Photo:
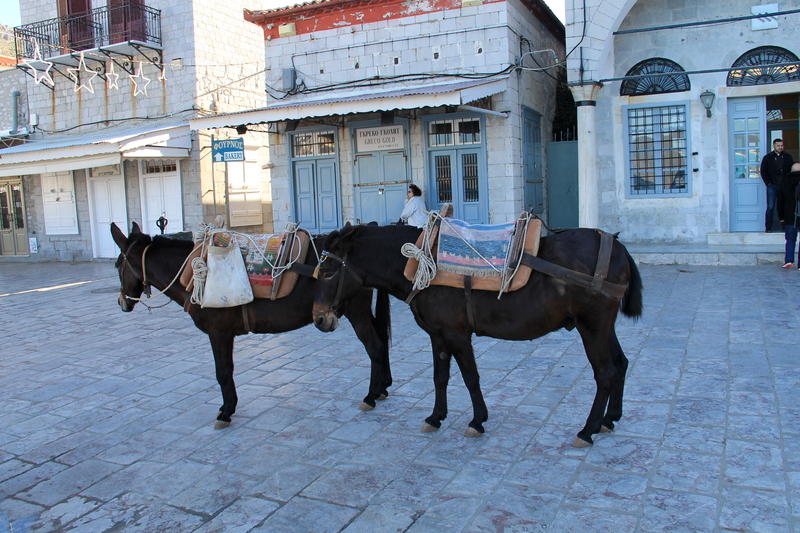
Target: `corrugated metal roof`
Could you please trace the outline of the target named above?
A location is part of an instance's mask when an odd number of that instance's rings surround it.
[[[470,101],[504,91],[508,74],[486,78],[432,83],[416,83],[404,82],[378,87],[360,87],[323,93],[300,93],[278,103],[259,109],[210,116],[189,120],[193,129],[208,129],[222,127],[231,127],[243,124],[255,124],[319,116],[370,112],[464,104]],[[347,104],[352,104],[354,108],[348,109]]]
[[[133,129],[122,126],[110,127],[100,131],[87,134],[63,134],[47,136],[47,140],[31,140],[27,143],[0,150],[0,162],[4,157],[12,154],[79,146],[108,144],[109,152],[118,151],[118,148],[111,145],[133,138],[140,135],[149,134],[162,130],[189,125],[186,120],[179,122],[151,124]]]

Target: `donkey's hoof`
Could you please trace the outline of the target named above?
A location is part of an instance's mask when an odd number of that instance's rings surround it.
[[[358,408],[363,411],[369,411],[374,409],[374,406],[370,406],[370,405],[362,401],[358,407]]]
[[[381,401],[386,400],[388,396],[388,393],[382,393],[377,399]]]
[[[220,430],[228,427],[231,423],[230,421],[222,421],[218,420],[215,422],[214,429],[216,430]]]
[[[576,437],[572,443],[573,447],[578,448],[584,448],[592,446],[592,443],[584,440],[579,437]]]
[[[465,437],[472,438],[479,437],[483,434],[482,433],[472,427],[468,427],[464,434]]]
[[[613,429],[606,427],[608,426],[602,425],[601,424],[601,428],[600,432],[603,433],[610,433],[614,430]]]
[[[438,430],[438,428],[426,422],[421,426],[421,431],[424,433],[433,432]]]

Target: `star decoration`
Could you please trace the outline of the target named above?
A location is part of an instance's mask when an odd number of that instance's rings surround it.
[[[138,68],[136,74],[130,77],[130,78],[134,85],[134,96],[142,93],[147,97],[147,86],[151,80],[142,74],[142,64],[141,60],[138,64]],[[140,87],[141,82],[145,82]],[[141,81],[137,81],[137,78],[141,80]]]
[[[118,82],[120,75],[115,72],[115,66],[113,60],[110,64],[110,70],[106,73],[107,81],[107,85],[109,89],[119,89]]]
[[[35,83],[38,84],[44,81],[48,83],[52,86],[54,83],[53,79],[49,71],[52,67],[54,63],[43,60],[38,41],[34,45],[34,57],[30,59],[24,59],[22,64],[32,69]],[[47,67],[43,70],[41,75],[39,75],[40,70],[36,68],[35,64],[43,64]]]
[[[91,82],[98,74],[98,73],[87,66],[85,61],[84,52],[81,50],[79,63],[77,67],[66,69],[69,77],[73,79],[75,85],[74,90],[76,92],[85,87],[90,93],[94,94],[94,88]],[[88,79],[84,80],[83,79],[82,73],[92,74]]]

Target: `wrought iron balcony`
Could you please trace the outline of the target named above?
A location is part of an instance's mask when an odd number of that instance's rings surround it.
[[[142,48],[150,50],[161,50],[162,44],[160,10],[149,7],[135,0],[129,0],[120,5],[98,8],[79,14],[47,20],[14,28],[17,61],[21,62],[26,58],[34,58],[37,45],[42,59],[49,60],[59,57],[73,57],[81,51],[99,51],[110,57],[110,54],[132,55],[143,53]]]

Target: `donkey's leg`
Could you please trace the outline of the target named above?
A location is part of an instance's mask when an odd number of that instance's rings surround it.
[[[458,365],[465,384],[469,392],[473,407],[473,418],[470,422],[467,429],[464,434],[467,437],[477,437],[483,434],[485,430],[482,423],[488,421],[488,412],[480,387],[480,378],[475,359],[470,336],[465,339],[460,338],[454,342],[455,347],[453,355]]]
[[[610,431],[614,429],[614,422],[619,421],[622,415],[622,411],[624,387],[625,378],[628,366],[628,360],[624,354],[614,330],[612,330],[609,340],[609,345],[611,352],[612,361],[616,368],[616,375],[611,384],[609,399],[606,415],[603,419],[601,431]]]
[[[234,335],[227,331],[215,331],[209,334],[215,362],[217,380],[221,389],[223,400],[214,428],[221,429],[231,424],[231,415],[235,412],[238,401],[233,377],[234,367],[233,357]]]
[[[431,339],[433,356],[433,365],[435,393],[435,403],[433,411],[431,415],[425,419],[422,428],[422,432],[431,432],[440,428],[442,420],[446,419],[447,415],[447,387],[450,375],[450,361],[451,355],[445,346],[443,340],[437,336],[431,335]]]
[[[585,447],[593,444],[592,435],[600,432],[604,414],[608,403],[612,382],[617,379],[617,370],[612,360],[608,339],[609,326],[603,326],[604,319],[599,325],[596,321],[592,324],[578,322],[578,327],[586,353],[592,367],[596,384],[596,394],[584,428],[580,431],[572,444],[576,447]]]
[[[357,336],[364,346],[369,356],[371,363],[370,383],[368,393],[359,406],[360,410],[372,410],[376,405],[376,399],[385,399],[388,394],[386,388],[392,383],[389,365],[388,344],[381,340],[374,326],[371,308],[371,293],[365,292],[356,296],[349,306],[345,315],[350,322]]]

